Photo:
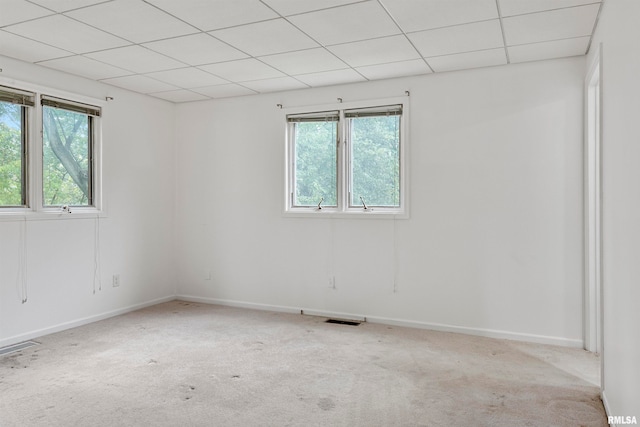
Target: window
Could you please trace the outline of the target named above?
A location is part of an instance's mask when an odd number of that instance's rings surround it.
[[[0,215],[35,213],[72,213],[88,213],[100,212],[101,204],[100,167],[100,127],[101,107],[40,93],[37,89],[31,92],[16,88],[0,86]]]
[[[27,148],[28,108],[34,106],[34,93],[27,92],[5,87],[0,87],[0,207],[25,207],[27,203]]]
[[[406,146],[403,117],[406,111],[404,102],[372,107],[355,105],[336,110],[295,113],[286,115],[288,132],[287,212],[306,213],[385,214],[406,214],[406,209],[403,155]]]
[[[42,98],[43,134],[43,160],[42,177],[44,206],[93,206],[93,165],[94,137],[93,124],[94,117],[100,117],[100,110],[93,107],[45,96]]]
[[[292,116],[288,118],[293,140],[293,151],[294,163],[293,174],[294,190],[292,194],[292,205],[296,207],[308,207],[323,204],[327,206],[337,206],[338,129],[339,111]]]
[[[349,200],[350,206],[361,206],[395,208],[400,208],[400,130],[402,111],[401,105],[388,107],[345,111],[345,117],[347,121],[347,141],[349,152],[350,167]]]

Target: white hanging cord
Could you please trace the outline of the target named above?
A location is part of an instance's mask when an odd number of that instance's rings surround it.
[[[397,245],[398,247],[397,238],[397,221],[395,217],[393,219],[393,261],[392,259],[393,265],[393,292],[396,293],[398,292],[398,254]]]
[[[21,302],[23,305],[28,301],[27,274],[27,218],[23,216],[23,220],[20,224],[19,237],[18,260],[17,286],[20,292]]]
[[[96,215],[96,219],[94,223],[94,266],[93,289],[93,294],[97,293],[96,292],[96,281],[98,284],[98,290],[102,291],[101,280],[101,268],[100,245],[100,219],[99,215]]]

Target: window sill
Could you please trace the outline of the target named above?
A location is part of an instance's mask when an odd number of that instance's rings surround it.
[[[320,210],[313,208],[307,209],[294,209],[283,211],[283,217],[288,218],[312,218],[335,219],[389,219],[393,220],[398,219],[409,219],[409,215],[406,211],[383,209],[378,210],[374,208],[367,211],[361,210],[340,211],[327,208]]]
[[[35,211],[28,209],[18,210],[20,209],[13,209],[5,211],[0,210],[0,222],[9,221],[7,222],[28,221],[64,220],[87,219],[94,219],[97,217],[103,218],[107,216],[105,212],[98,209],[88,208],[76,208],[77,210],[72,209],[71,213],[62,212],[58,209],[50,210]]]

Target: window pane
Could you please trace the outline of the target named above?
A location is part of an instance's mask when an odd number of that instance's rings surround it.
[[[328,206],[337,206],[337,121],[313,121],[311,122],[298,122],[293,124],[294,134],[295,165],[294,170],[294,206],[315,206],[323,199],[322,204]]]
[[[43,194],[45,206],[59,206],[63,205],[78,206],[92,205],[91,160],[91,117],[86,114],[79,113],[63,109],[43,106]]]
[[[368,206],[399,207],[400,203],[400,163],[399,158],[400,144],[400,124],[401,116],[397,115],[350,118],[351,167],[351,206],[362,206],[362,198]]]
[[[24,131],[25,127],[23,121],[23,106],[7,102],[0,102],[0,206],[23,206],[26,204],[24,187],[25,177],[25,171],[23,153]]]

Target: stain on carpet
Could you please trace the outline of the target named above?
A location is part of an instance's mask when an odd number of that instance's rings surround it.
[[[318,407],[323,410],[326,411],[333,410],[331,409],[335,408],[335,404],[332,399],[328,398],[320,398],[318,402]]]

